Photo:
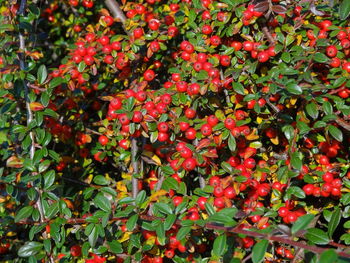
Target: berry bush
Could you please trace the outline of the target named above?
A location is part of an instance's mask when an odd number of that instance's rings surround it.
[[[0,238],[0,261],[5,262],[83,262],[87,263],[124,262],[160,263],[271,262],[350,262],[350,155],[350,29],[349,24],[350,0],[168,0],[81,0],[0,0]]]

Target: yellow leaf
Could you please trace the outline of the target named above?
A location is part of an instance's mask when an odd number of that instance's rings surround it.
[[[164,195],[168,194],[168,191],[167,191],[163,189],[162,189],[158,191],[157,191],[150,196],[150,200],[151,202],[153,201],[157,201],[160,196],[164,196]]]
[[[16,236],[16,233],[11,231],[7,233],[6,236],[11,237]]]
[[[156,236],[151,236],[151,237],[147,239],[144,243],[145,244],[153,246],[154,245],[156,240]]]
[[[208,214],[206,213],[201,213],[202,218],[205,220],[208,218]]]
[[[92,182],[94,175],[92,174],[90,174],[85,181],[86,183],[90,184]]]
[[[291,105],[295,105],[298,99],[295,97],[290,99],[290,103]]]
[[[242,104],[238,103],[234,104],[236,105],[235,108],[236,109],[238,109],[244,107]]]
[[[300,45],[302,41],[302,37],[303,39],[302,35],[298,35],[297,38],[297,46],[301,46]]]
[[[142,155],[147,157],[151,159],[159,166],[161,165],[161,161],[159,157],[152,152],[148,151],[144,151],[143,150]]]
[[[261,124],[263,120],[263,118],[259,117],[258,116],[256,120],[257,124]]]
[[[116,184],[116,187],[117,191],[123,192],[127,192],[127,188],[123,182],[122,181],[118,181]]]
[[[278,145],[279,143],[279,139],[277,135],[275,138],[272,138],[270,139],[273,144]]]
[[[223,111],[221,110],[216,110],[215,112],[215,116],[220,120],[224,120],[225,119],[225,115]]]
[[[129,240],[132,233],[133,232],[124,232],[123,236],[118,240],[121,244],[123,242]]]
[[[86,27],[86,31],[92,33],[94,33],[94,27],[90,24]]]

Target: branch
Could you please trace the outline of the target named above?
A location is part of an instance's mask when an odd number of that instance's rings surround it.
[[[19,58],[20,70],[24,72],[26,68],[25,57],[25,53],[26,49],[25,40],[24,36],[20,30],[19,32],[19,49],[20,49],[18,54]],[[29,88],[27,84],[26,80],[23,80],[24,96],[25,96],[27,116],[27,128],[33,120],[33,113],[30,107],[29,92]],[[40,215],[40,223],[44,223],[46,219],[44,213],[42,202],[42,191],[36,187],[35,189],[38,193],[38,198],[36,202],[37,207]],[[31,143],[29,153],[30,159],[33,160],[35,153],[35,139],[33,131],[30,131],[29,135],[31,140]],[[20,5],[18,12],[18,16],[25,16],[25,11],[27,4],[27,0],[21,0]],[[54,260],[51,254],[47,254],[51,263],[54,263]],[[43,239],[47,239],[48,237],[46,232],[43,233]]]
[[[137,138],[133,137],[131,140],[131,159],[133,171],[133,174],[138,174],[139,172],[139,168],[137,160],[137,155],[138,149],[137,142]],[[132,175],[132,194],[133,198],[136,198],[137,195],[139,190],[138,187],[138,179],[136,178]]]
[[[130,34],[126,28],[125,24],[127,19],[120,7],[120,5],[115,1],[117,0],[105,0],[105,3],[107,7],[110,11],[115,19],[119,20],[122,24],[124,30],[130,37]]]
[[[334,121],[336,121],[336,123],[345,129],[349,131],[350,131],[350,124],[339,118],[338,118]]]
[[[329,249],[310,245],[303,243],[303,241],[294,241],[292,237],[278,236],[264,233],[256,232],[256,229],[249,230],[241,228],[241,223],[234,227],[227,227],[220,225],[216,223],[206,223],[203,228],[214,230],[221,230],[230,233],[246,235],[254,238],[263,239],[275,242],[281,243],[300,248],[310,251],[317,254],[320,254]],[[66,224],[83,224],[87,223],[86,218],[70,218],[72,219],[67,219]],[[166,219],[153,216],[145,215],[140,215],[139,219],[146,221],[152,221],[159,220],[163,221]],[[39,223],[30,220],[26,220],[16,223],[27,225],[37,224]],[[122,220],[128,219],[128,217],[115,217],[109,220],[110,223]],[[350,258],[350,254],[338,250],[337,254],[342,257]],[[305,230],[301,230],[295,234],[295,237],[303,238],[303,237],[306,232]],[[327,245],[336,246],[338,249],[348,247],[337,243],[331,242]],[[182,224],[182,220],[176,220],[174,224],[178,225]],[[49,219],[45,222],[49,223]],[[196,227],[201,227],[200,225]],[[99,219],[100,221],[103,219]]]
[[[268,40],[269,41],[271,46],[273,46],[275,44],[275,40],[268,29],[267,26],[263,26],[262,28],[262,32],[263,32],[265,36]]]

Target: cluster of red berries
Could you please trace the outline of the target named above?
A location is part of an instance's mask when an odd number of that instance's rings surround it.
[[[255,6],[256,5],[249,4],[247,8],[243,13],[243,15],[242,19],[243,25],[247,26],[252,23],[251,22],[260,17],[264,14],[261,12],[256,11]]]
[[[278,215],[283,218],[282,219],[284,223],[289,224],[293,223],[300,217],[306,214],[306,211],[301,207],[295,209],[295,206],[293,201],[286,200],[288,201],[285,202],[285,206],[280,207],[278,210]]]

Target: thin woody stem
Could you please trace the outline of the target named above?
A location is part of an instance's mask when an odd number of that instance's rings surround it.
[[[24,71],[26,69],[25,56],[26,46],[25,42],[25,38],[21,31],[19,33],[19,51],[18,55],[19,59],[20,70]],[[23,80],[23,85],[25,97],[27,117],[27,126],[29,126],[33,120],[33,113],[30,107],[29,92],[29,87],[26,81],[27,80]],[[35,189],[38,193],[38,198],[36,202],[36,206],[39,212],[40,216],[40,223],[44,223],[46,220],[44,213],[42,202],[42,191],[36,187]],[[31,140],[31,144],[30,146],[29,155],[30,159],[34,159],[35,151],[35,137],[32,131],[28,134]],[[20,5],[18,12],[18,16],[22,16],[25,15],[25,11],[27,4],[27,0],[21,0]],[[51,254],[48,256],[51,263],[54,263],[54,260]],[[44,240],[48,237],[45,231],[43,235]]]
[[[235,227],[227,227],[219,225],[216,223],[208,223],[204,225],[204,228],[212,230],[221,230],[227,232],[227,233],[240,234],[260,239],[264,239],[273,242],[281,243],[300,248],[310,251],[319,255],[330,248],[323,248],[306,244],[301,241],[296,241],[291,237],[280,236],[257,232],[253,230],[242,229],[240,224]],[[150,221],[159,220],[163,221],[166,219],[153,216],[145,215],[140,215],[139,219],[146,221]],[[77,218],[73,219],[67,219],[66,224],[85,224],[87,221],[83,218]],[[330,242],[328,245],[341,249],[348,248],[345,246],[334,242]],[[125,217],[114,217],[108,222],[114,222],[127,219],[129,218]],[[346,258],[350,258],[350,254],[346,253],[342,251],[337,252],[338,255]],[[303,238],[305,233],[303,230],[296,233],[295,237]],[[37,222],[33,222],[28,220],[26,221],[21,221],[17,224],[37,224]],[[182,221],[177,219],[175,222],[176,225],[181,225]]]

